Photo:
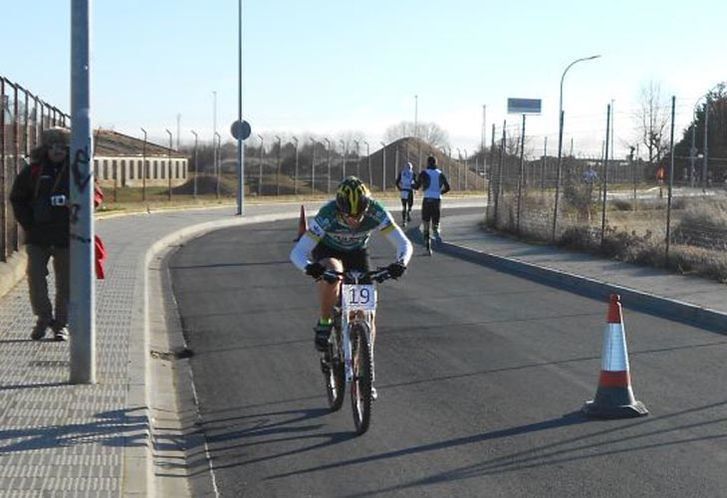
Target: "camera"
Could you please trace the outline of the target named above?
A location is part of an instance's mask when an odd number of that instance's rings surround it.
[[[67,198],[65,195],[61,194],[55,194],[57,195],[52,195],[50,198],[50,202],[51,206],[56,207],[62,207],[67,205]]]

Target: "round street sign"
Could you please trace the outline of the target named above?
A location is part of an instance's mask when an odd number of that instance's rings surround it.
[[[243,120],[239,120],[232,123],[231,129],[231,133],[234,138],[240,140],[245,140],[250,136],[251,132],[251,126],[247,121]]]

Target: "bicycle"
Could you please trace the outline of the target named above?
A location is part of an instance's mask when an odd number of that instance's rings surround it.
[[[371,418],[372,386],[374,379],[374,361],[371,343],[371,332],[375,315],[377,296],[375,283],[380,283],[392,277],[386,268],[380,268],[376,270],[365,272],[354,271],[340,272],[328,269],[322,278],[329,282],[342,281],[339,303],[334,309],[333,326],[326,351],[322,353],[321,366],[324,376],[329,406],[332,412],[342,408],[346,385],[350,385],[350,392],[354,423],[358,435],[365,433],[369,427]]]

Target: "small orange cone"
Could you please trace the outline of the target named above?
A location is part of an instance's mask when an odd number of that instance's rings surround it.
[[[307,224],[306,215],[304,205],[301,205],[300,212],[298,227],[298,234],[295,240],[297,242],[308,229]]]
[[[595,418],[630,418],[648,415],[648,411],[642,402],[635,399],[631,385],[628,356],[622,313],[622,309],[619,295],[611,294],[607,322],[603,337],[602,364],[598,387],[594,400],[586,402],[581,411],[586,415]]]

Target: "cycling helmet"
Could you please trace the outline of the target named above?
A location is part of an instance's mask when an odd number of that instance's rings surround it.
[[[361,180],[354,176],[351,176],[344,179],[339,185],[336,192],[336,204],[340,213],[354,217],[359,217],[365,212],[369,205],[371,200],[371,196],[369,190]]]

